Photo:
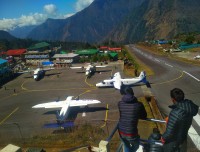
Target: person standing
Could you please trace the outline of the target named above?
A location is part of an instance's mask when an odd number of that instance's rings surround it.
[[[139,147],[140,137],[138,133],[138,127],[137,129],[139,119],[145,119],[147,118],[147,114],[143,104],[140,101],[139,103],[137,99],[134,95],[134,93],[131,87],[126,87],[122,86],[120,90],[120,92],[123,96],[121,101],[118,104],[119,111],[120,115],[118,126],[118,130],[121,141],[122,140],[124,147],[124,152],[136,152]]]
[[[199,107],[190,100],[186,99],[185,98],[184,92],[180,89],[179,88],[175,88],[170,91],[170,94],[173,104],[174,105],[168,106],[172,109],[169,115],[167,124],[166,129],[166,130],[162,136],[161,139],[162,143],[163,141],[164,147],[163,145],[164,152],[180,152],[187,151],[187,137],[188,131],[192,123],[193,118],[198,112]]]

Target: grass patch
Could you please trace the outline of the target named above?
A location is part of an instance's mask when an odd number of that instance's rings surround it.
[[[60,130],[59,132],[45,136],[35,136],[29,139],[26,139],[26,141],[23,145],[23,147],[41,147],[45,149],[46,148],[69,148],[76,147],[82,145],[98,145],[100,139],[104,139],[106,135],[103,129],[102,129],[98,126],[93,125],[86,123],[85,124],[78,126],[75,127],[75,128],[67,130],[68,131]]]

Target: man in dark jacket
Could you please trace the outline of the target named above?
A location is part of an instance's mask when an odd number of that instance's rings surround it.
[[[135,152],[139,147],[139,142],[140,136],[139,136],[137,127],[139,118],[140,119],[146,119],[147,115],[147,114],[143,105],[140,101],[139,103],[137,99],[134,95],[132,88],[128,87],[126,87],[123,89],[122,87],[120,91],[123,96],[121,101],[118,104],[120,116],[119,120],[118,129],[120,137],[124,145],[124,152]]]
[[[177,88],[174,88],[170,93],[172,99],[173,105],[169,106],[172,109],[169,115],[168,121],[167,123],[166,130],[162,136],[161,140],[164,144],[164,151],[169,152],[183,151],[187,151],[187,137],[188,131],[192,123],[193,116],[195,116],[198,112],[198,106],[191,101],[192,100],[184,99],[184,93],[181,89]],[[186,147],[184,148],[183,149],[183,144]]]

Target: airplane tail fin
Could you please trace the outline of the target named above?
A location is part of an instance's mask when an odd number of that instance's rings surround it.
[[[62,115],[60,115],[60,111],[56,111],[56,114],[57,122],[62,121],[66,120],[64,119],[66,118]]]
[[[151,88],[151,86],[149,82],[148,82],[146,78],[146,74],[145,71],[142,71],[139,76],[140,79],[141,77],[141,81],[149,88]]]
[[[146,84],[147,82],[146,78],[146,74],[145,71],[141,71],[140,76],[139,74],[139,78],[140,78],[142,82]]]

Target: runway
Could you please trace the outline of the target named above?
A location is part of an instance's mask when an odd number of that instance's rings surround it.
[[[179,60],[172,59],[167,56],[161,56],[154,54],[150,53],[149,51],[145,51],[138,48],[134,45],[129,45],[127,46],[130,50],[130,52],[134,53],[135,56],[147,65],[154,71],[155,75],[147,77],[151,85],[151,91],[153,95],[156,99],[160,110],[163,115],[164,116],[168,116],[171,109],[167,107],[172,104],[170,96],[170,91],[174,88],[180,88],[184,91],[185,95],[185,98],[192,100],[193,102],[199,106],[200,106],[200,74],[199,76],[200,70],[200,66],[186,63],[178,61]],[[200,127],[200,122],[198,121],[197,121],[200,115],[200,110],[199,112],[195,118],[194,118],[192,126],[189,131],[189,135],[193,142],[200,151],[199,142],[200,144],[200,131],[199,133]]]

